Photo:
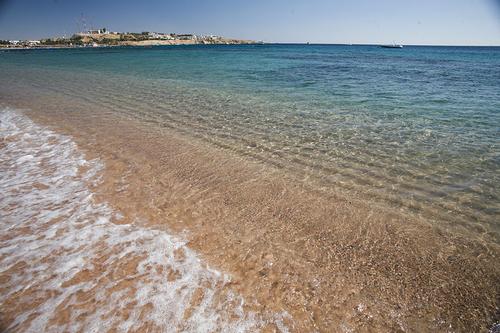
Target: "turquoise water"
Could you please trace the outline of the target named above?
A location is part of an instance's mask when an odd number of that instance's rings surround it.
[[[279,45],[257,45],[253,46],[203,46],[46,50],[0,52],[0,88],[10,86],[62,94],[89,101],[98,106],[175,129],[244,155],[253,157],[289,171],[299,178],[324,188],[345,191],[436,219],[483,225],[499,231],[500,217],[500,48],[476,47],[406,47],[402,49],[384,49],[373,46]]]

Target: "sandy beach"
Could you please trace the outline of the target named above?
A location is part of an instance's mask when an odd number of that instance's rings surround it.
[[[122,215],[118,223],[143,224],[148,228],[167,230],[186,239],[188,248],[198,253],[210,265],[232,276],[228,288],[247,300],[245,310],[257,313],[286,313],[291,316],[284,321],[291,332],[318,331],[322,332],[419,331],[485,331],[490,328],[497,314],[499,278],[498,256],[500,252],[498,244],[478,233],[436,225],[425,219],[365,201],[338,191],[319,189],[306,181],[298,181],[277,167],[215,147],[185,133],[135,120],[80,100],[34,92],[28,97],[10,92],[1,96],[2,103],[19,109],[36,123],[70,137],[88,160],[97,158],[103,162],[102,179],[93,189],[97,202],[105,202]],[[1,308],[3,325],[9,325],[20,309],[29,306],[10,296]],[[275,323],[269,322],[262,329],[269,332],[279,330]],[[0,280],[5,281],[10,273],[2,272]],[[58,317],[64,318],[62,309],[55,312]]]
[[[163,1],[80,1],[0,0],[0,333],[500,333],[500,1],[425,0],[416,2],[384,0]]]

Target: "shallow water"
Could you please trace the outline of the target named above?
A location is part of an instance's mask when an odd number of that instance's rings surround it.
[[[498,231],[500,206],[500,49],[463,47],[407,47],[401,50],[382,49],[372,46],[329,46],[264,45],[260,46],[206,46],[180,47],[47,50],[4,52],[0,54],[1,86],[19,90],[28,89],[62,94],[90,101],[104,110],[138,118],[162,126],[171,127],[241,154],[251,156],[288,170],[296,176],[321,188],[347,190],[385,204],[422,214],[431,219],[476,224]]]
[[[285,313],[256,313],[251,311],[244,299],[227,286],[231,279],[229,275],[211,268],[185,245],[185,241],[166,232],[145,227],[138,221],[132,224],[125,223],[120,212],[113,210],[107,203],[95,200],[92,186],[99,182],[102,165],[100,160],[87,160],[69,137],[57,134],[34,123],[18,111],[3,109],[0,113],[0,217],[0,301],[1,305],[0,328],[10,332],[100,332],[112,330],[126,332],[135,330],[205,332],[211,331],[246,332],[258,330],[270,324],[285,333],[292,319]]]

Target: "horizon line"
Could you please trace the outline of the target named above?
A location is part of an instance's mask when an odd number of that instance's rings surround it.
[[[391,43],[344,43],[338,42],[340,43],[318,42],[265,42],[264,40],[263,44],[278,44],[301,45],[333,45],[356,46],[372,46],[391,45]],[[414,44],[396,43],[404,46],[426,46],[430,47],[434,46],[438,47],[442,46],[447,47],[447,46],[454,47],[500,47],[500,44]]]

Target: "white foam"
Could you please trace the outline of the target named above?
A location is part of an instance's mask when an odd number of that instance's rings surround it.
[[[0,295],[0,303],[14,297],[18,303],[31,302],[39,296],[44,302],[18,314],[7,329],[15,331],[24,325],[23,332],[102,332],[114,327],[120,332],[139,329],[147,322],[153,324],[160,331],[208,332],[213,331],[241,332],[256,331],[271,322],[281,331],[287,331],[292,318],[286,313],[256,313],[245,310],[243,297],[233,293],[227,286],[230,276],[208,267],[185,244],[183,240],[161,231],[141,227],[135,224],[119,225],[111,222],[112,216],[122,216],[120,212],[113,211],[108,204],[96,202],[87,184],[96,181],[103,166],[100,160],[86,160],[70,137],[57,134],[32,122],[19,111],[5,109],[0,111],[0,192],[0,233],[9,237],[0,241],[0,273],[4,273],[15,265],[25,261],[26,269],[12,271]],[[69,310],[69,318],[59,323],[49,324],[59,314],[56,310],[58,306]],[[85,270],[97,272],[90,281],[69,282]],[[133,259],[137,262],[136,270],[124,275],[120,267]],[[93,299],[89,305],[77,297],[79,292],[91,290]],[[119,310],[129,307],[130,311],[127,319],[119,315]],[[117,284],[128,282],[126,287],[116,288]],[[25,296],[19,291],[33,291]],[[140,316],[148,303],[150,308]],[[180,250],[184,255],[174,255]],[[78,172],[84,166],[85,173]],[[197,299],[195,306],[190,305]]]

